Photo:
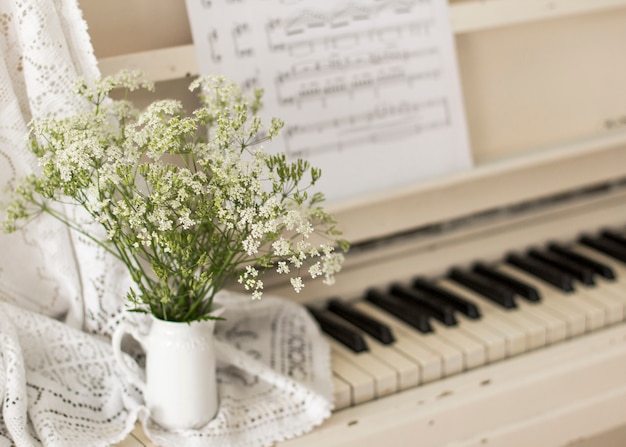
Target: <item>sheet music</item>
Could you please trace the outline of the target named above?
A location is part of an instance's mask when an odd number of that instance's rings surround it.
[[[320,187],[329,200],[343,199],[414,183],[420,180],[471,167],[471,161],[452,34],[446,0],[186,0],[201,74],[225,74],[247,88],[264,88],[264,117],[280,117],[286,124],[278,140],[271,142],[268,150],[285,151],[290,158],[304,157],[323,171]]]

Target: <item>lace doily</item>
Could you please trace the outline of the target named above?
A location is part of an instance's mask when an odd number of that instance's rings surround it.
[[[217,325],[220,407],[217,417],[204,428],[193,432],[168,433],[151,423],[139,391],[124,382],[114,362],[109,336],[125,313],[123,299],[130,283],[127,272],[116,260],[54,220],[43,216],[15,235],[0,234],[0,376],[0,446],[105,446],[125,439],[139,417],[147,433],[157,444],[181,446],[263,446],[304,433],[330,416],[332,387],[328,347],[307,312],[299,305],[268,295],[260,302],[252,302],[248,296],[224,293],[220,297],[225,307],[227,320]],[[84,20],[75,0],[0,0],[0,204],[7,199],[3,192],[23,176],[39,168],[35,159],[26,149],[25,137],[29,120],[52,115],[61,116],[80,110],[71,93],[76,78],[95,79],[99,74]]]
[[[216,324],[218,368],[217,372],[220,406],[217,416],[202,429],[167,433],[151,421],[139,391],[124,381],[116,365],[108,338],[85,333],[53,319],[0,301],[0,312],[3,316],[0,332],[0,393],[4,402],[0,424],[0,445],[67,447],[107,446],[123,440],[132,429],[138,416],[143,423],[145,432],[158,446],[266,446],[307,432],[330,416],[332,388],[329,351],[316,326],[302,307],[287,300],[268,296],[259,302],[251,302],[248,296],[225,292],[218,299],[225,306],[227,319]]]

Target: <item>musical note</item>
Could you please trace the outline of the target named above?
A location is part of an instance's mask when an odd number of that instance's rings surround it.
[[[210,13],[199,7],[201,0],[186,0],[194,38],[200,57],[198,63],[202,73],[223,73],[238,81],[245,91],[258,88],[265,89],[263,116],[284,118],[286,125],[280,138],[273,140],[270,147],[287,152],[290,157],[305,157],[324,171],[326,195],[332,198],[409,180],[460,166],[470,166],[470,159],[452,37],[445,2],[440,0],[338,0],[331,2],[308,0],[253,0],[264,5],[249,13],[252,3],[247,0],[213,1]],[[201,29],[209,39],[195,39]],[[381,170],[395,173],[391,176],[377,175]],[[350,185],[345,184],[346,175],[352,180]]]
[[[235,24],[232,30],[233,41],[236,55],[241,58],[254,56],[255,52],[251,29],[249,24],[244,22]]]
[[[288,154],[294,157],[310,157],[334,150],[341,146],[342,151],[353,149],[357,150],[365,143],[379,143],[402,139],[415,135],[443,129],[452,125],[448,108],[448,100],[444,97],[436,97],[423,101],[402,101],[395,103],[383,103],[360,113],[351,114],[318,121],[288,125],[284,130],[283,135]],[[332,135],[331,139],[323,135]]]
[[[213,29],[208,34],[208,39],[210,52],[211,60],[216,63],[220,63],[222,58],[220,54],[218,53],[217,48],[217,43],[218,37],[217,30]]]
[[[301,107],[305,101],[317,100],[326,108],[331,97],[341,95],[352,98],[361,92],[380,94],[387,85],[396,88],[402,83],[409,89],[415,88],[418,82],[438,79],[443,73],[439,53],[435,47],[406,51],[383,50],[375,52],[350,54],[343,57],[333,54],[326,59],[313,59],[292,65],[289,70],[278,72],[274,80],[278,102],[283,105],[291,104]],[[310,79],[315,79],[321,87],[310,89]]]

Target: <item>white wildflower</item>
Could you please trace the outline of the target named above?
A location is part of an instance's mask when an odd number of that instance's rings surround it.
[[[315,194],[303,200],[319,176],[319,171],[300,159],[290,163],[286,155],[266,151],[259,143],[275,137],[284,123],[274,118],[269,127],[263,125],[258,113],[261,102],[260,90],[248,99],[234,82],[219,76],[199,77],[189,88],[200,89],[200,107],[190,113],[185,112],[180,101],[167,99],[155,101],[142,111],[127,100],[117,100],[108,96],[112,90],[120,87],[130,90],[153,87],[136,73],[123,71],[116,76],[78,84],[76,92],[91,106],[86,111],[66,118],[35,121],[30,125],[30,144],[42,168],[37,176],[28,178],[16,188],[11,217],[4,225],[9,229],[17,228],[16,222],[28,222],[27,209],[47,210],[47,197],[81,206],[103,227],[107,237],[99,240],[100,234],[90,234],[91,222],[84,223],[84,233],[120,259],[127,267],[135,283],[128,295],[134,310],[160,312],[159,318],[203,319],[215,292],[234,277],[257,299],[261,299],[263,288],[262,274],[273,265],[278,274],[288,276],[295,291],[300,293],[307,279],[321,278],[331,284],[344,259],[334,252],[336,230],[332,218],[319,207],[320,196]],[[327,238],[329,242],[318,247],[311,242],[313,232]],[[74,227],[83,225],[68,218],[66,222]],[[183,294],[191,300],[171,299]]]
[[[288,264],[284,261],[279,261],[277,264],[277,272],[280,274],[288,274],[290,273],[290,269]]]
[[[313,279],[321,275],[322,275],[322,269],[321,264],[319,261],[310,266],[308,270],[310,275]]]
[[[280,239],[272,243],[273,252],[274,256],[279,257],[285,257],[291,253],[291,245],[289,241],[281,237]]]
[[[301,277],[295,277],[290,279],[290,281],[293,288],[296,293],[300,293],[300,292],[304,287],[304,285]]]

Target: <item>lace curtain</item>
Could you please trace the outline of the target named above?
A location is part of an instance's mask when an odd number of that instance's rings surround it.
[[[251,303],[249,297],[222,293],[227,320],[215,333],[219,341],[218,374],[221,405],[217,418],[201,430],[185,433],[168,433],[151,424],[139,391],[123,382],[113,359],[109,338],[120,319],[125,317],[123,300],[131,280],[121,265],[108,254],[48,216],[42,216],[11,236],[0,233],[0,398],[3,406],[0,415],[0,446],[106,446],[125,439],[139,417],[150,437],[164,445],[226,445],[248,446],[265,445],[306,432],[330,415],[332,390],[328,348],[304,308],[276,297],[267,297],[260,303]],[[19,178],[38,169],[37,162],[25,146],[28,121],[48,116],[63,116],[81,110],[71,92],[78,76],[89,80],[100,76],[86,26],[76,0],[0,0],[0,204],[7,200],[7,192]]]

